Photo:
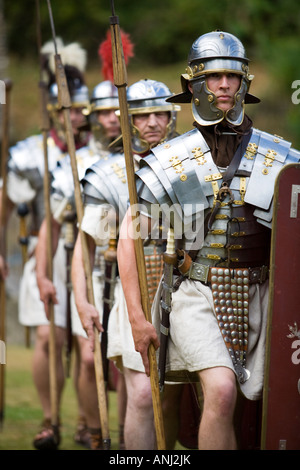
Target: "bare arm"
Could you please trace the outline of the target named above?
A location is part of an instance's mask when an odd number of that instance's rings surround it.
[[[148,347],[152,341],[155,348],[159,348],[159,342],[156,331],[153,325],[146,320],[142,307],[137,266],[136,262],[135,251],[132,229],[130,209],[124,219],[121,227],[118,245],[118,264],[120,276],[127,306],[129,319],[131,325],[135,348],[141,355],[147,376],[150,373],[148,357]],[[140,217],[141,223],[147,223],[146,218],[142,219],[143,216]]]
[[[94,324],[100,333],[103,329],[99,319],[99,313],[95,307],[95,306],[89,303],[87,292],[87,286],[83,260],[81,240],[80,234],[78,234],[73,253],[71,272],[72,283],[76,306],[82,325],[88,336],[91,345],[91,349],[94,350]],[[95,243],[91,237],[87,236],[88,238],[89,250],[91,265],[92,267],[94,263]]]
[[[40,294],[40,298],[44,305],[47,318],[49,318],[49,303],[52,302],[57,305],[58,301],[56,295],[56,290],[54,285],[52,281],[48,278],[47,271],[47,226],[46,219],[44,219],[39,230],[38,241],[35,252],[36,262],[36,272],[37,282]],[[52,253],[54,257],[56,251],[58,243],[61,226],[54,218],[52,221]]]

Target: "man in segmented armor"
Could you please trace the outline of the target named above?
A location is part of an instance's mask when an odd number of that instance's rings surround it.
[[[94,88],[91,97],[90,102],[82,112],[88,117],[87,129],[91,130],[91,136],[88,145],[78,150],[76,154],[78,177],[82,179],[87,168],[97,161],[109,161],[113,154],[108,148],[110,143],[120,135],[120,123],[115,111],[119,108],[117,88],[109,81],[103,81]],[[90,387],[95,381],[94,369],[87,360],[86,348],[89,348],[85,333],[81,325],[75,306],[72,293],[70,291],[71,327],[72,333],[76,338],[80,357],[78,381],[79,396],[82,410],[78,420],[78,428],[74,437],[76,442],[83,444],[90,448],[99,448],[101,441],[99,432],[95,432],[99,427],[99,420],[96,389]],[[60,238],[65,241],[65,246],[70,245],[74,247],[76,235],[76,211],[73,176],[70,156],[68,155],[60,162],[52,173],[51,196],[51,207],[53,216],[52,231],[54,243]],[[37,248],[37,279],[40,290],[40,295],[45,303],[45,308],[48,308],[49,299],[56,301],[57,285],[50,282],[47,276],[46,241],[47,224],[45,219],[41,226]],[[103,276],[102,267],[97,265],[93,275],[93,283],[101,290]],[[100,253],[97,259],[101,258]]]
[[[256,129],[244,111],[245,104],[260,102],[248,92],[252,78],[243,45],[236,37],[226,32],[217,31],[200,36],[193,44],[189,54],[187,71],[181,78],[183,92],[167,100],[176,103],[191,103],[194,120],[194,129],[152,150],[137,173],[137,188],[143,214],[149,214],[141,221],[147,225],[160,209],[163,219],[173,230],[177,248],[178,262],[174,272],[174,281],[166,363],[166,380],[199,380],[202,387],[204,402],[198,437],[198,449],[237,449],[237,442],[233,422],[238,390],[248,399],[256,400],[261,397],[263,381],[265,337],[268,296],[268,273],[274,180],[283,165],[299,161],[300,153],[291,148],[291,144],[283,139]],[[118,264],[136,348],[141,354],[147,375],[149,371],[147,352],[150,341],[159,349],[159,334],[161,318],[159,294],[152,308],[153,326],[146,322],[141,305],[134,255],[133,238],[127,235],[131,217],[128,211],[121,227],[118,248]]]
[[[35,345],[33,360],[33,378],[42,407],[43,419],[42,429],[34,439],[34,446],[40,449],[56,447],[51,426],[51,404],[49,388],[49,357],[48,352],[49,330],[49,322],[45,314],[44,306],[40,298],[35,275],[36,261],[36,256],[35,252],[38,232],[45,215],[43,189],[44,168],[43,135],[34,135],[18,143],[10,149],[10,155],[8,165],[8,205],[10,214],[15,206],[24,203],[28,206],[31,220],[27,253],[28,260],[25,264],[20,286],[19,307],[19,322],[27,327],[36,327]],[[66,46],[59,39],[58,48],[65,65],[65,71],[72,104],[70,111],[71,122],[77,150],[87,144],[88,134],[80,130],[86,119],[81,110],[88,105],[88,90],[84,82],[83,74],[86,63],[86,52],[78,43],[73,43]],[[63,127],[62,113],[57,110],[57,87],[55,82],[54,65],[51,61],[54,53],[53,43],[49,42],[44,45],[41,52],[44,62],[44,68],[49,92],[48,109],[50,117],[50,128],[47,140],[49,174],[53,172],[58,162],[63,161],[67,154],[67,147]],[[59,305],[55,306],[56,343],[57,351],[57,380],[59,396],[63,387],[64,373],[61,353],[64,342],[66,321],[65,269],[63,244],[59,244],[57,255],[54,259],[54,278],[58,288]]]
[[[151,389],[148,385],[149,379],[145,374],[140,355],[135,351],[122,288],[118,278],[114,293],[114,303],[109,315],[108,330],[108,344],[107,357],[115,362],[124,375],[127,392],[127,405],[125,423],[125,449],[151,449],[155,448]],[[107,161],[99,161],[88,169],[82,181],[85,209],[81,228],[87,233],[93,253],[93,246],[107,242],[110,236],[110,229],[118,238],[118,228],[127,210],[128,198],[128,189],[124,154],[116,154]],[[154,146],[175,136],[176,116],[179,107],[166,102],[166,98],[171,96],[171,92],[164,83],[148,79],[138,81],[128,88],[127,95],[135,169],[139,168],[140,163]],[[82,323],[92,345],[94,341],[93,329],[94,323],[99,330],[99,314],[102,322],[102,308],[96,309],[88,303],[83,267],[80,240],[78,237],[74,253],[72,267],[72,279],[75,295],[75,300]],[[156,245],[149,239],[144,249],[152,274],[148,270],[150,287],[156,290],[161,273],[161,247]]]

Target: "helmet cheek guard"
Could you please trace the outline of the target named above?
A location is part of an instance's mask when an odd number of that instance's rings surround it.
[[[148,79],[141,80],[130,86],[127,91],[127,98],[131,129],[133,151],[138,154],[142,154],[150,150],[150,146],[149,143],[141,138],[139,130],[133,123],[133,116],[140,114],[143,114],[159,112],[169,112],[170,116],[169,122],[167,126],[165,135],[163,141],[168,140],[176,135],[176,128],[177,112],[181,108],[166,101],[172,94],[168,87],[164,83]]]
[[[187,73],[181,76],[181,80],[183,92],[167,100],[171,102],[192,102],[192,110],[194,118],[200,125],[206,126],[216,124],[224,119],[234,125],[239,125],[243,122],[244,116],[244,107],[245,103],[256,103],[261,101],[248,93],[253,76],[249,75],[249,61],[245,55],[245,50],[241,42],[234,36],[228,33],[217,31],[202,35],[194,42],[189,54],[188,61]],[[216,106],[216,95],[207,87],[206,78],[213,73],[234,73],[241,77],[240,89],[235,93],[233,107],[227,111],[223,111]],[[192,85],[193,93],[189,92],[189,83]]]

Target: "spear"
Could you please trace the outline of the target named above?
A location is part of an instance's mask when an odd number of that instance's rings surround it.
[[[131,135],[128,117],[128,111],[126,91],[127,83],[127,76],[119,24],[119,19],[115,14],[113,0],[111,0],[111,5],[112,15],[110,18],[112,45],[114,76],[114,83],[118,90],[120,113],[120,118],[123,140],[123,144],[125,159],[130,203],[131,207],[137,207],[138,202],[135,178],[135,174],[133,157],[131,145]],[[158,382],[158,372],[154,345],[151,343],[148,350],[150,369],[150,376],[155,426],[158,449],[162,450],[165,449],[165,441],[162,412]],[[151,313],[147,282],[146,270],[142,238],[140,237],[135,237],[134,244],[141,296],[143,311],[148,322],[151,322]],[[138,212],[132,216],[135,220],[135,226],[140,227]]]
[[[0,237],[0,252],[5,263],[6,257],[6,208],[7,200],[6,202],[7,194],[7,165],[9,142],[8,134],[9,132],[9,122],[10,100],[10,93],[12,86],[12,82],[9,80],[5,80],[5,105],[3,115],[1,157],[1,172],[2,182],[1,205]],[[6,304],[6,297],[5,280],[1,278],[0,281],[0,334],[1,345],[5,344],[6,336],[5,326]],[[5,401],[5,364],[0,363],[0,429],[3,425]]]
[[[28,260],[28,241],[26,222],[26,217],[29,213],[29,209],[27,203],[19,203],[17,209],[17,213],[20,218],[20,222],[19,241],[21,247],[22,257],[22,268],[24,269],[25,264]],[[27,348],[31,347],[30,346],[30,326],[25,326],[25,343]]]
[[[70,156],[74,185],[76,210],[80,236],[82,246],[84,267],[87,285],[87,294],[89,303],[95,306],[92,278],[92,273],[87,240],[85,233],[81,228],[84,211],[77,166],[75,146],[70,117],[70,112],[71,102],[66,79],[64,68],[59,54],[57,54],[56,37],[50,0],[47,0],[50,19],[53,38],[55,51],[55,60],[56,80],[58,88],[58,104],[63,113],[68,150]],[[110,450],[110,440],[108,424],[108,417],[105,386],[102,363],[102,357],[100,343],[98,339],[99,333],[96,327],[94,327],[95,340],[94,349],[94,359],[96,379],[97,390],[100,419],[103,441],[103,446],[105,450]]]
[[[44,192],[44,201],[47,239],[46,243],[47,261],[47,276],[50,281],[53,281],[53,259],[52,236],[52,218],[50,202],[50,182],[48,160],[48,148],[47,141],[50,128],[50,122],[49,115],[47,111],[47,89],[46,84],[42,79],[42,66],[40,63],[40,81],[39,85],[40,91],[40,108],[41,130],[43,138],[44,170],[43,186]],[[54,438],[58,444],[59,434],[58,402],[57,389],[56,354],[55,326],[54,317],[54,304],[50,300],[49,305],[49,319],[50,325],[49,348],[49,372],[50,390],[51,412],[51,422]],[[38,50],[40,53],[41,47],[41,40],[40,21],[39,0],[36,0],[37,14],[37,27]]]

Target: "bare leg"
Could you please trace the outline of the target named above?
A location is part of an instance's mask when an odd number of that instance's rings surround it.
[[[156,449],[156,444],[153,411],[150,378],[143,373],[124,368],[124,374],[127,391],[127,407],[125,423],[125,442],[126,450],[151,450]]]
[[[126,385],[125,381],[124,376],[121,372],[118,375],[116,392],[117,391],[118,414],[119,424],[119,448],[124,450],[125,446],[124,439],[124,429],[126,413],[127,403],[127,394]]]
[[[80,346],[81,363],[80,364],[80,372],[78,384],[80,399],[86,419],[87,424],[89,428],[98,429],[100,428],[100,418],[98,410],[98,401],[96,383],[94,360],[94,355],[90,348],[90,344],[86,338],[78,336],[78,342]]]
[[[199,372],[200,379],[204,396],[204,404],[202,416],[200,424],[198,439],[199,449],[206,450],[232,450],[236,449],[236,439],[234,430],[233,419],[237,395],[235,374],[230,369],[223,367],[216,367]]]
[[[36,340],[33,358],[33,378],[42,406],[44,418],[51,419],[51,405],[50,392],[49,369],[49,341],[50,329],[48,325],[37,326],[36,336]],[[65,329],[56,326],[55,330],[56,352],[56,366],[57,378],[58,408],[60,404],[61,396],[64,385],[64,370],[62,360],[62,352],[65,336]]]

